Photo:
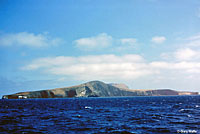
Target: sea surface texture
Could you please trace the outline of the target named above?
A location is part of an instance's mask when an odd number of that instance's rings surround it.
[[[98,98],[77,98],[55,99],[32,99],[0,100],[0,133],[3,134],[27,134],[32,133],[43,134],[63,134],[67,133],[72,134],[83,134],[116,133],[120,133],[124,134],[128,133],[143,134],[170,133],[168,134],[177,133],[200,133],[200,96],[167,96],[165,97],[130,97]]]

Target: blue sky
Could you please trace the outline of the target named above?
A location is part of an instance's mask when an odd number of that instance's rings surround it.
[[[0,95],[32,90],[49,89],[57,87],[69,86],[93,80],[101,80],[108,83],[113,82],[126,84],[133,89],[145,89],[170,88],[180,90],[200,91],[199,87],[200,73],[200,0],[194,0],[190,1],[186,0],[103,0],[61,0],[57,1],[53,0],[15,0],[1,0],[0,5]]]

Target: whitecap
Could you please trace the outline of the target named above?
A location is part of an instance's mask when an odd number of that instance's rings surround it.
[[[179,112],[186,110],[184,109],[180,109]]]
[[[92,107],[86,106],[85,105],[85,109],[92,109]]]

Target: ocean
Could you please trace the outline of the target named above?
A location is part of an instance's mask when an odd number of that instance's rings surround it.
[[[0,99],[0,133],[3,134],[50,134],[105,134],[107,133],[119,134],[155,134],[164,133],[168,134],[177,133],[200,133],[200,96],[156,96],[152,97],[148,96],[149,97],[126,97],[94,98],[76,98],[54,99]]]

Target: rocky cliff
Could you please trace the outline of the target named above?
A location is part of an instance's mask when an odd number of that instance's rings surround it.
[[[198,92],[180,92],[168,89],[152,90],[133,90],[129,89],[126,85],[122,84],[106,84],[102,82],[98,81],[93,81],[79,85],[70,87],[59,88],[48,90],[44,90],[28,92],[22,92],[14,94],[9,95],[5,95],[1,98],[6,99],[16,99],[35,98],[59,98],[78,97],[105,97],[124,96],[155,96],[174,95],[198,95]]]

